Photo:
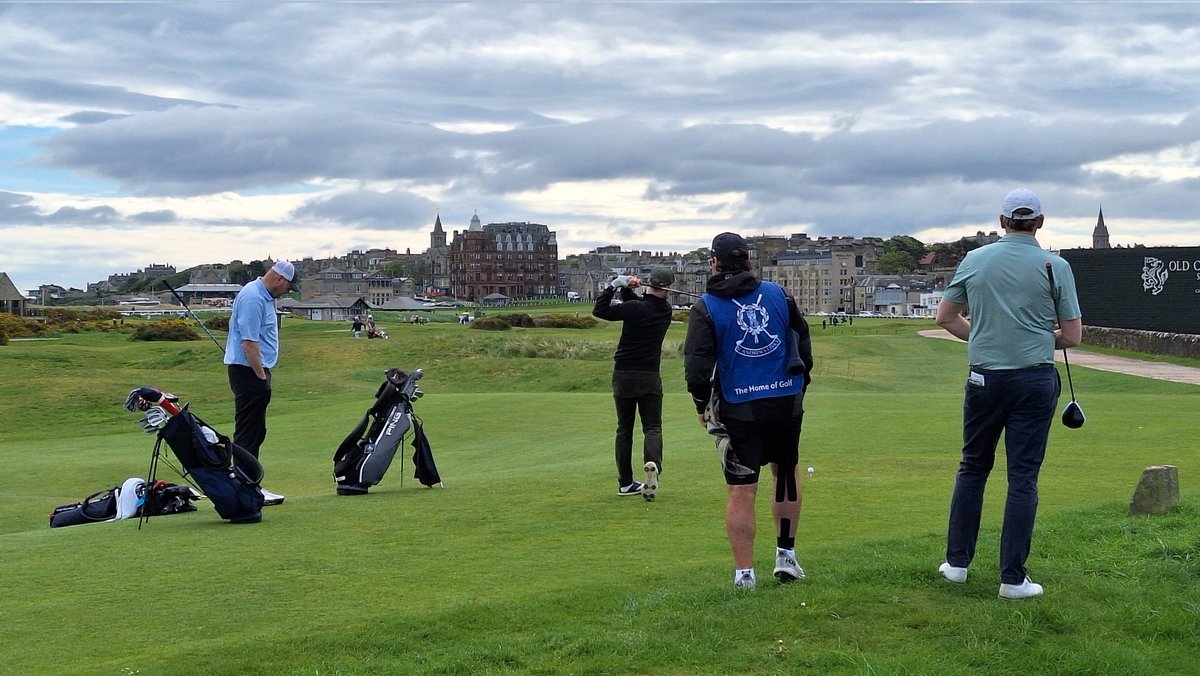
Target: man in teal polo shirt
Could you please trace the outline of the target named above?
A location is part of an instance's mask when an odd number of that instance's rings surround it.
[[[279,261],[261,277],[243,287],[233,302],[224,360],[235,401],[235,421],[234,442],[257,457],[266,435],[266,411],[271,399],[271,370],[277,363],[279,348],[278,322],[274,300],[288,292],[300,290],[294,265],[287,261]],[[265,506],[283,503],[284,496],[262,489]]]
[[[963,448],[950,509],[945,561],[938,570],[951,582],[964,583],[975,551],[987,478],[993,466],[999,436],[1004,433],[1008,487],[1000,546],[1000,598],[1019,599],[1042,595],[1043,587],[1029,579],[1025,565],[1029,553],[1038,500],[1038,478],[1061,388],[1053,353],[1080,344],[1082,323],[1072,270],[1066,260],[1042,249],[1035,238],[1044,221],[1039,198],[1024,188],[1011,191],[1004,199],[999,222],[1006,234],[998,241],[970,252],[959,266],[938,307],[936,323],[968,344],[969,372],[964,396]]]

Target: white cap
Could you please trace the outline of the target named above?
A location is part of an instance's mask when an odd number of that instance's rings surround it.
[[[301,291],[300,285],[296,277],[296,272],[294,266],[290,261],[282,260],[275,263],[272,270],[291,283],[290,284],[291,291]]]
[[[1001,216],[1015,220],[1030,220],[1042,215],[1041,204],[1036,194],[1026,188],[1019,188],[1012,191],[1005,196],[1002,206]],[[1033,213],[1013,215],[1013,212],[1020,209],[1030,209]]]

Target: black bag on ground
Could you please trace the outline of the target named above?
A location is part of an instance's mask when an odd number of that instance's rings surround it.
[[[158,433],[161,440],[166,442],[184,469],[185,477],[191,476],[222,518],[237,523],[260,522],[263,497],[258,487],[263,475],[263,469],[257,458],[235,444],[227,437],[217,432],[185,407],[180,413],[171,417]]]
[[[352,431],[339,446],[333,457],[333,473],[338,495],[359,495],[367,493],[370,486],[377,485],[389,468],[409,428],[415,429],[414,445],[419,437],[423,443],[427,466],[432,466],[432,456],[418,418],[413,414],[412,402],[423,395],[417,388],[417,382],[423,375],[421,368],[409,373],[393,368],[385,372],[385,380],[376,392],[375,402]],[[440,476],[426,484],[427,474],[418,478],[427,486],[440,482]],[[432,475],[437,476],[435,467]]]
[[[139,479],[136,510],[124,518],[155,516],[197,511],[193,501],[202,498],[189,486],[159,481],[149,488]],[[87,496],[84,500],[65,504],[55,508],[49,518],[51,528],[115,520],[118,516],[121,486],[114,486]]]
[[[195,492],[190,486],[162,481],[157,481],[145,492],[143,504],[139,506],[137,516],[144,517],[165,515],[197,511],[194,501],[206,497]]]
[[[115,519],[117,511],[117,493],[119,486],[115,486],[92,494],[80,501],[69,503],[56,507],[49,516],[49,524],[51,528],[109,521]]]

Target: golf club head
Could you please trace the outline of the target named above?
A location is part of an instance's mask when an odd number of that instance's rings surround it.
[[[1062,424],[1068,428],[1077,429],[1082,427],[1086,421],[1086,417],[1077,401],[1073,399],[1067,404],[1062,413],[1061,418]]]

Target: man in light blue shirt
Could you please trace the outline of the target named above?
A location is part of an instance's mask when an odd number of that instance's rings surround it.
[[[1017,189],[1005,196],[999,221],[1006,234],[998,241],[970,252],[964,259],[938,305],[936,323],[968,344],[969,375],[965,386],[962,454],[951,504],[945,561],[938,570],[951,582],[964,583],[975,551],[987,479],[994,463],[998,439],[1004,434],[1008,487],[1000,547],[1001,582],[998,596],[1012,600],[1042,595],[1043,587],[1029,579],[1025,566],[1030,549],[1038,499],[1038,479],[1061,387],[1054,361],[1054,350],[1074,347],[1081,342],[1082,323],[1072,270],[1066,260],[1042,249],[1035,238],[1044,221],[1039,198],[1028,189]]]
[[[266,435],[266,411],[271,399],[271,370],[277,363],[279,348],[278,324],[274,300],[287,292],[300,290],[294,265],[287,261],[278,261],[266,274],[245,286],[236,296],[232,309],[224,361],[226,365],[231,389],[235,398],[235,420],[234,443],[257,457]],[[262,489],[265,505],[280,504],[285,497]]]

